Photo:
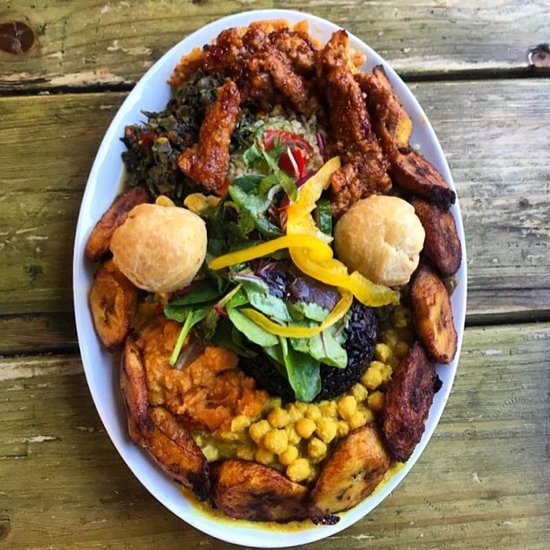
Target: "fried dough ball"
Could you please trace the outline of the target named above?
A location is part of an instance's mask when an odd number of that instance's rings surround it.
[[[338,257],[352,270],[358,271],[373,282],[388,286],[399,286],[407,283],[419,263],[419,254],[423,247],[425,232],[411,204],[404,200],[393,196],[372,195],[355,203],[340,219],[335,227],[335,247]]]
[[[114,262],[123,274],[139,288],[152,292],[172,292],[187,285],[192,281],[205,259],[207,240],[205,223],[201,218],[187,209],[176,207],[164,207],[153,204],[141,204],[132,209],[126,221],[114,232],[111,243]]]

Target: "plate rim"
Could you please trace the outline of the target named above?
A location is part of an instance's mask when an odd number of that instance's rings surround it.
[[[368,515],[398,487],[403,479],[415,465],[431,438],[443,415],[453,386],[461,351],[464,332],[467,292],[467,260],[463,224],[458,198],[453,208],[462,250],[462,260],[459,283],[462,290],[453,311],[458,336],[456,357],[450,365],[445,365],[446,370],[452,367],[449,380],[442,390],[442,402],[438,411],[431,409],[424,433],[413,454],[401,469],[386,483],[372,495],[347,512],[340,514],[340,521],[334,526],[313,526],[298,530],[275,530],[269,526],[236,520],[221,521],[218,517],[200,511],[193,517],[185,517],[177,506],[166,502],[166,497],[158,487],[153,487],[150,481],[146,482],[138,471],[136,453],[122,448],[122,444],[113,433],[104,408],[101,404],[103,398],[93,382],[87,340],[89,336],[81,306],[82,292],[87,296],[88,288],[82,288],[84,243],[90,230],[89,208],[94,189],[94,183],[104,161],[110,144],[121,135],[112,135],[120,125],[126,111],[134,102],[138,102],[147,83],[164,68],[167,60],[181,50],[178,57],[189,51],[199,36],[211,33],[214,29],[248,25],[252,20],[287,19],[293,22],[307,19],[310,26],[317,25],[331,32],[343,28],[333,22],[306,12],[282,9],[265,9],[240,12],[217,19],[195,30],[166,51],[142,76],[117,110],[102,139],[88,177],[79,212],[74,244],[73,263],[73,302],[79,347],[87,383],[96,409],[113,445],[130,470],[144,487],[166,508],[190,525],[209,535],[230,543],[256,547],[275,548],[289,547],[314,542],[340,532]],[[363,40],[347,31],[353,46],[380,59],[393,84],[398,83],[400,100],[405,95],[423,117],[424,131],[437,156],[443,176],[456,192],[456,188],[443,150],[429,120],[416,97],[387,61]],[[232,523],[232,529],[224,528],[224,523]],[[457,319],[455,308],[459,310],[461,319]],[[135,451],[145,454],[143,450],[136,447]],[[262,533],[269,533],[270,537],[261,537]],[[192,45],[184,52],[187,43]]]

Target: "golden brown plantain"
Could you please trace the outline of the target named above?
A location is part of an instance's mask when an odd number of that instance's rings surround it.
[[[457,346],[457,337],[449,295],[445,286],[439,277],[428,267],[424,265],[419,267],[413,276],[410,291],[414,324],[419,337],[430,357],[441,363],[449,363],[455,355]]]
[[[137,305],[137,290],[116,267],[111,260],[101,266],[95,275],[89,295],[90,307],[95,328],[100,339],[107,350],[112,351],[122,344],[128,332],[134,317]]]
[[[97,223],[89,236],[85,249],[85,255],[88,260],[93,261],[98,261],[109,249],[112,235],[117,228],[124,223],[129,212],[136,206],[142,203],[149,202],[150,198],[148,192],[143,188],[139,187],[135,187],[117,197],[113,203],[103,215]]]
[[[457,233],[455,221],[453,215],[448,211],[444,211],[436,205],[422,199],[416,198],[411,201],[415,209],[415,211],[423,226],[425,231],[424,252],[428,258],[437,268],[442,275],[446,277],[453,275],[459,269],[462,257],[461,250],[461,244]]]
[[[311,508],[313,512],[334,513],[351,508],[362,500],[372,492],[380,482],[390,465],[390,458],[375,424],[369,424],[351,432],[346,438],[339,443],[333,454],[325,463],[310,495]]]
[[[131,337],[127,337],[125,343],[120,365],[120,385],[126,407],[128,432],[131,439],[134,443],[145,447],[152,431],[153,425],[149,417],[149,410],[148,392],[145,369],[143,363],[141,353],[137,346],[135,341]]]
[[[408,148],[410,135],[412,131],[412,122],[408,114],[399,101],[382,65],[378,65],[373,70],[372,74],[358,73],[356,77],[362,89],[366,94],[370,112],[374,122],[374,128],[381,142],[384,153],[390,158],[394,158],[398,154],[399,149]]]
[[[395,158],[392,159],[390,173],[394,182],[399,186],[409,192],[422,197],[446,210],[454,203],[456,198],[455,194],[435,167],[420,155],[412,150],[407,151],[399,151]]]
[[[228,459],[216,464],[212,471],[213,477],[212,498],[216,506],[223,512],[232,517],[256,521],[287,521],[304,519],[308,517],[306,502],[307,491],[305,487],[291,481],[272,468],[252,462],[236,459]]]
[[[394,370],[385,401],[383,416],[383,430],[387,445],[393,458],[398,461],[406,461],[411,455],[422,436],[435,391],[439,384],[439,380],[433,366],[428,360],[422,346],[416,342],[411,347],[407,355]]]
[[[199,499],[203,500],[207,499],[210,493],[210,471],[208,463],[204,455],[187,430],[182,427],[171,413],[162,406],[150,408],[149,416],[154,425],[147,443],[147,448],[158,464],[174,479],[186,487],[190,488]]]

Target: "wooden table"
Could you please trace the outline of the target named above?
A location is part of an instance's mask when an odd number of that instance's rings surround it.
[[[10,19],[24,22],[36,33],[34,46],[24,54],[0,53],[0,518],[1,548],[229,548],[188,526],[152,499],[123,463],[103,429],[85,384],[73,324],[71,285],[71,253],[77,213],[90,166],[107,125],[138,77],[169,47],[191,31],[223,15],[252,8],[273,7],[305,9],[343,25],[377,49],[408,82],[428,114],[443,145],[458,188],[467,236],[469,287],[467,326],[457,379],[448,406],[428,448],[404,483],[378,508],[354,526],[312,548],[550,548],[550,79],[550,56],[540,44],[550,41],[550,4],[549,0],[423,1],[302,0],[298,1],[194,0],[180,1],[6,0],[0,10],[0,23]]]

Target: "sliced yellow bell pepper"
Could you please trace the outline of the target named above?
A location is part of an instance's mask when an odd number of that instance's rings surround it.
[[[296,202],[290,204],[287,209],[287,234],[308,234],[316,237],[325,243],[329,243],[333,240],[332,236],[323,233],[316,225],[311,214],[316,207],[317,202],[321,196],[322,192],[328,188],[332,174],[341,167],[340,157],[334,157],[323,165],[319,171],[308,180],[305,184],[300,187],[298,196]]]
[[[330,247],[321,241],[311,235],[303,234],[295,234],[281,237],[241,250],[233,252],[217,257],[208,264],[209,269],[216,270],[245,262],[271,254],[279,250],[292,247],[298,247],[301,249],[308,250],[316,261],[323,261],[332,258],[332,251]]]
[[[312,337],[338,322],[346,313],[351,306],[353,299],[352,293],[345,289],[338,289],[342,297],[320,325],[312,327],[284,326],[274,322],[263,314],[256,310],[251,308],[243,308],[238,310],[244,315],[268,332],[277,336],[295,338],[308,338]]]
[[[338,260],[333,258],[332,248],[325,244],[330,251],[330,256],[325,249],[322,255],[318,253],[319,248],[313,249],[313,253],[303,247],[290,247],[290,253],[291,257],[296,266],[307,275],[326,284],[346,289],[352,292],[355,297],[365,305],[376,307],[399,302],[399,293],[384,286],[373,283],[356,271],[350,275],[346,266]],[[295,233],[309,234],[325,243],[333,239],[322,233],[315,224],[311,214],[323,191],[328,188],[332,174],[340,168],[340,157],[334,157],[325,163],[321,169],[300,188],[297,200],[287,208],[287,220],[286,229],[289,236]]]

